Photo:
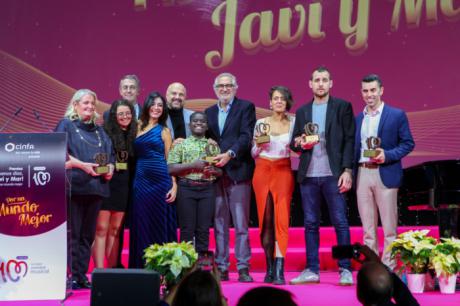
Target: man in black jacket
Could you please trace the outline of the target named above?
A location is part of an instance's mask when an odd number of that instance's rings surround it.
[[[313,99],[307,104],[299,108],[296,113],[296,119],[291,144],[291,149],[300,153],[300,160],[297,177],[300,187],[304,217],[307,262],[305,270],[297,277],[291,280],[291,284],[319,283],[319,234],[321,197],[324,197],[327,204],[331,221],[336,230],[338,245],[345,245],[350,243],[350,234],[347,216],[347,205],[343,194],[352,187],[352,170],[354,143],[355,122],[351,104],[341,99],[330,96],[329,91],[333,84],[330,73],[326,67],[319,67],[313,71],[309,84],[313,94]],[[339,285],[353,285],[353,279],[350,270],[351,264],[349,259],[342,259],[338,261],[340,272]],[[308,138],[306,134],[312,134]]]

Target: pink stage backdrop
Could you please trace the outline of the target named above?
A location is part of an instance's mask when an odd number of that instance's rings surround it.
[[[206,107],[214,97],[212,82],[217,74],[228,70],[236,75],[240,86],[238,95],[255,102],[260,117],[268,105],[267,91],[271,86],[281,84],[292,89],[296,101],[295,110],[312,96],[308,86],[309,73],[318,65],[326,65],[331,69],[334,82],[333,94],[352,101],[356,113],[362,110],[363,104],[359,91],[361,78],[368,73],[378,73],[384,81],[386,103],[407,110],[416,142],[416,149],[405,162],[411,164],[426,160],[460,158],[460,79],[458,71],[460,67],[460,0],[367,0],[305,1],[179,0],[136,0],[102,1],[80,0],[56,1],[49,0],[33,1],[3,0],[0,11],[0,96],[0,126],[20,108],[24,107],[5,132],[43,131],[47,128],[37,120],[34,110],[51,129],[63,114],[66,106],[75,88],[92,88],[102,102],[109,103],[118,97],[118,83],[121,76],[134,73],[141,79],[141,101],[152,89],[164,92],[168,84],[174,81],[184,82],[188,90],[188,108],[199,109]]]

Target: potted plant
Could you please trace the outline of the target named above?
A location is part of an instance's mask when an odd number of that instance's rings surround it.
[[[428,236],[429,230],[418,230],[414,231],[409,231],[402,233],[390,244],[389,248],[391,252],[391,257],[396,259],[401,264],[401,271],[407,272],[408,288],[414,293],[419,293],[423,292],[425,281],[425,277],[428,267],[431,253],[435,246],[436,240],[435,238]]]
[[[161,245],[155,244],[150,246],[144,250],[144,257],[146,260],[145,268],[157,271],[161,276],[161,283],[166,292],[171,289],[172,286],[178,283],[188,270],[192,268],[198,257],[198,255],[193,246],[190,242],[182,242],[180,243],[175,242],[171,243],[166,243]]]
[[[440,289],[442,293],[455,293],[455,288],[457,275],[460,270],[460,239],[450,238],[441,238],[441,242],[436,245],[431,255],[430,260],[431,265],[434,269],[439,283]]]

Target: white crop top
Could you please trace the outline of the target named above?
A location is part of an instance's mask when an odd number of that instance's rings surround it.
[[[270,135],[270,143],[266,145],[262,146],[257,146],[254,141],[252,146],[251,153],[253,158],[257,158],[259,156],[268,158],[272,159],[289,158],[290,156],[290,142],[292,135],[295,121],[295,117],[289,116],[290,124],[289,132],[284,134],[276,135]],[[256,125],[257,127],[260,122],[264,122],[265,118],[257,120]],[[254,128],[254,133],[256,131]]]

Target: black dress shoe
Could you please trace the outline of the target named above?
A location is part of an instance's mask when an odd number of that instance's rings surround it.
[[[221,281],[229,281],[229,274],[228,270],[224,271],[219,269],[218,271],[219,277]]]
[[[80,281],[79,284],[80,285],[82,289],[91,289],[92,285],[91,282],[87,281],[89,280],[83,280],[85,281]]]
[[[253,278],[249,275],[249,271],[248,268],[244,268],[239,270],[238,271],[239,276],[237,281],[246,283],[253,282]]]
[[[86,289],[91,289],[91,284],[88,280],[80,281],[73,280],[72,283],[72,288],[73,290]]]

